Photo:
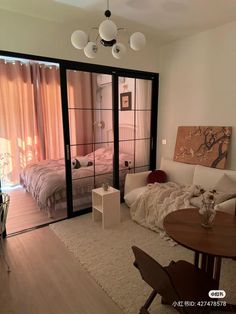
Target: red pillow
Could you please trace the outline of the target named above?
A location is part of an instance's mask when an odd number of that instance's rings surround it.
[[[161,183],[165,183],[167,181],[167,177],[166,173],[162,170],[155,170],[153,171],[149,174],[147,178],[147,182],[148,184],[150,183],[154,183],[156,182]]]

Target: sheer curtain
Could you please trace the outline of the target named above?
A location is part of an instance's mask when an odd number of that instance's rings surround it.
[[[58,68],[26,62],[27,63],[0,60],[0,164],[1,178],[5,184],[15,184],[19,182],[19,174],[23,167],[32,162],[37,162],[44,159],[53,158],[62,158],[64,154],[63,147],[62,125],[59,76]]]

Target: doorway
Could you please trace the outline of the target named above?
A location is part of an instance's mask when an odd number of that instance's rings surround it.
[[[49,215],[46,202],[47,193],[46,186],[47,183],[44,174],[47,164],[56,160],[61,162],[63,168],[62,173],[65,177],[64,162],[64,145],[62,119],[59,63],[48,62],[23,58],[1,56],[0,59],[0,97],[1,101],[0,110],[0,158],[1,186],[2,192],[10,195],[10,203],[8,211],[7,226],[7,232],[10,234],[22,231],[55,221],[67,217],[66,207],[55,210],[52,215]],[[44,189],[44,195],[42,195],[42,189]]]
[[[124,187],[126,174],[144,171],[155,168],[156,162],[156,144],[157,92],[153,90],[159,78],[155,77],[138,76],[135,72],[132,76],[124,71],[110,74],[80,69],[78,65],[61,68],[61,80],[66,84],[66,92],[62,93],[65,120],[64,131],[69,130],[65,134],[65,141],[67,153],[66,157],[68,216],[72,217],[90,211],[92,203],[92,189],[100,187],[105,183],[120,190],[123,197]]]

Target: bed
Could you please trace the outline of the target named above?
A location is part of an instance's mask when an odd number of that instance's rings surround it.
[[[31,193],[32,197],[36,200],[40,209],[46,210],[49,216],[53,217],[53,212],[58,204],[65,202],[66,198],[65,169],[64,159],[60,159],[56,160],[45,160],[27,165],[20,174],[20,184],[24,187],[27,192]],[[79,208],[84,208],[88,207],[91,201],[91,190],[102,185],[103,181],[107,183],[112,186],[113,174],[113,152],[111,148],[107,147],[102,147],[85,156],[92,164],[92,165],[85,167],[81,167],[78,169],[72,169],[72,175],[73,197],[74,205]],[[121,185],[123,185],[126,174],[128,170],[125,166],[125,160],[131,160],[132,156],[129,154],[121,152],[119,158],[119,159]]]

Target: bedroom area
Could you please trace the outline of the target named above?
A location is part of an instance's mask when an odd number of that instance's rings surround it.
[[[48,160],[59,159],[63,164],[64,156],[64,147],[60,93],[59,65],[55,63],[43,62],[24,59],[0,56],[0,78],[1,88],[0,97],[1,101],[0,112],[0,139],[1,187],[2,191],[9,194],[11,200],[9,208],[7,223],[7,229],[9,234],[31,228],[48,222],[48,216],[35,195],[34,178],[34,174],[28,174],[27,181],[24,175],[25,170],[32,165],[37,165],[44,163]],[[66,217],[66,209],[61,209],[56,211],[53,220],[57,220]]]
[[[0,56],[0,82],[2,87],[0,94],[2,105],[0,111],[0,133],[1,191],[10,195],[10,202],[7,220],[7,233],[12,234],[35,228],[70,217],[90,212],[92,204],[92,190],[105,184],[118,188],[123,198],[125,177],[127,173],[132,173],[145,171],[155,164],[155,119],[151,118],[156,95],[153,91],[153,76],[136,73],[119,75],[101,73],[95,68],[95,72],[78,70],[78,64],[69,67],[62,64],[42,60]],[[63,79],[63,72],[65,76],[65,83]]]

